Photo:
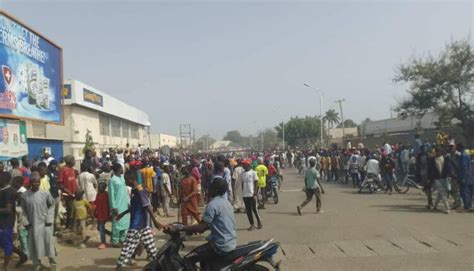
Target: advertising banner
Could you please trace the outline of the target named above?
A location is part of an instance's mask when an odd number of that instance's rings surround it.
[[[1,117],[38,120],[44,122],[62,124],[62,49],[29,28],[4,13],[0,11],[0,113]]]
[[[14,157],[18,158],[28,154],[27,138],[26,131],[26,125],[24,121],[13,120],[3,119],[0,118],[0,160],[8,160]]]

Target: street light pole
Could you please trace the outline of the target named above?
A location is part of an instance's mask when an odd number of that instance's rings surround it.
[[[285,122],[283,116],[282,118],[282,149],[284,152],[285,148]],[[278,108],[274,108],[273,111],[277,113],[281,113],[276,109]]]
[[[323,127],[324,129],[323,122],[323,102],[322,91],[319,90],[313,87],[306,83],[304,83],[304,87],[305,86],[312,89],[317,92],[318,95],[319,93],[320,103],[320,138],[321,146],[323,146]]]
[[[345,130],[344,119],[342,107],[342,103],[346,100],[344,99],[340,99],[336,101],[335,102],[339,104],[340,112],[341,116],[341,120],[343,135],[343,141],[345,137]]]

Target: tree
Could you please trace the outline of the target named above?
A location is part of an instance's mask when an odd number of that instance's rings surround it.
[[[354,128],[358,126],[352,119],[347,119],[345,120],[344,121],[344,127],[347,128]],[[342,128],[342,123],[341,123],[336,127],[338,128]]]
[[[199,150],[207,150],[212,144],[216,142],[216,140],[209,135],[203,135],[195,142],[195,146],[194,147]]]
[[[91,132],[88,128],[85,137],[85,145],[83,149],[83,154],[85,154],[87,150],[95,151],[95,144],[92,137]]]
[[[318,116],[313,117],[307,116],[303,118],[297,117],[293,117],[285,123],[285,139],[289,145],[295,145],[298,141],[302,140],[317,139],[319,140],[321,128],[320,125],[320,117]],[[279,138],[282,138],[282,124],[275,127]]]
[[[256,139],[260,144],[260,145],[256,144],[261,147],[261,142],[262,134],[263,133],[264,148],[267,149],[271,149],[275,148],[281,144],[281,139],[278,138],[277,132],[271,129],[265,129],[264,131],[259,133],[257,138]]]
[[[235,130],[231,130],[233,131],[228,131],[224,137],[223,136],[223,140],[226,140],[231,141],[238,144],[242,143],[243,139],[243,138],[239,131]]]
[[[459,41],[454,41],[446,45],[445,49],[436,57],[429,55],[426,57],[415,58],[397,68],[397,73],[394,78],[395,82],[409,83],[408,96],[400,101],[396,110],[403,118],[410,116],[420,117],[429,112],[435,112],[440,117],[436,125],[440,128],[458,128],[467,140],[474,134],[474,109],[472,105],[473,96],[474,72],[474,53],[470,41],[466,40]]]
[[[334,124],[338,124],[340,121],[340,119],[338,113],[333,109],[331,109],[326,112],[324,117],[323,118],[324,121],[327,121],[328,125],[328,128],[333,128],[334,126]]]

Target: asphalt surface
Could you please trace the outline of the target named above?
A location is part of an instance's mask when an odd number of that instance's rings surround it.
[[[285,179],[281,188],[280,201],[277,205],[270,203],[260,212],[264,225],[263,229],[250,232],[246,230],[249,225],[245,214],[236,214],[239,243],[273,238],[281,243],[281,248],[277,256],[282,262],[282,270],[462,270],[474,270],[474,213],[462,213],[454,212],[448,215],[441,212],[425,209],[424,195],[418,190],[412,189],[406,194],[360,194],[349,185],[330,183],[323,183],[326,191],[322,201],[324,214],[316,214],[315,199],[303,209],[303,215],[299,216],[296,211],[296,206],[306,198],[301,190],[303,186],[303,177],[290,168],[284,171]],[[71,235],[63,236],[59,243],[58,270],[113,270],[120,251],[114,247],[99,251],[96,247],[98,237],[96,231],[90,231],[93,236],[88,248],[80,249],[70,240],[75,238]],[[205,236],[195,236],[185,243],[187,251],[203,243]],[[124,270],[139,270],[146,262],[144,254],[138,261],[138,266],[124,268]],[[159,232],[156,237],[158,248],[166,241],[167,236]],[[31,270],[31,262],[19,270]],[[168,223],[177,219],[160,219]],[[47,259],[43,260],[47,266]]]

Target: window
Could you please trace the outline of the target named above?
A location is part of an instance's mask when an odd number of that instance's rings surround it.
[[[113,137],[121,137],[121,129],[120,120],[117,118],[111,118],[112,134]]]
[[[130,124],[131,139],[132,138],[138,139],[139,137],[138,129],[139,129],[138,125],[136,124]]]
[[[129,122],[123,121],[121,122],[122,128],[122,137],[124,138],[128,138],[130,137],[130,133],[129,129],[130,125]]]
[[[110,119],[107,115],[103,114],[100,114],[99,118],[100,126],[100,134],[106,136],[110,136]]]

